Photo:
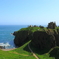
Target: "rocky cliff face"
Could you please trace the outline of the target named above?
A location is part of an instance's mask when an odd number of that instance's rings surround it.
[[[27,30],[23,30],[15,32],[14,33],[13,35],[15,36],[14,42],[16,46],[20,46],[27,42],[27,41],[31,40],[31,44],[37,48],[42,49],[47,49],[48,48],[49,49],[56,46],[59,46],[59,29],[54,29],[55,28],[54,25],[49,25],[48,28],[49,26],[48,30],[47,28],[43,29],[45,28],[34,27],[30,27],[25,29]],[[53,28],[53,29],[49,29],[52,28]],[[39,28],[39,30],[37,29]],[[55,24],[55,26],[56,26],[56,25]],[[50,27],[51,26],[53,27]],[[37,30],[34,30],[35,29]]]
[[[34,32],[32,41],[32,45],[40,49],[48,48],[51,49],[49,48],[55,47],[56,44],[55,37],[51,34],[45,32],[39,31],[35,31],[37,32]]]
[[[14,34],[13,34],[15,37],[14,42],[16,46],[20,46],[24,44],[25,43],[30,40],[31,36],[31,32],[29,31],[17,31],[19,32],[14,32]]]
[[[27,41],[32,40],[31,43],[32,45],[40,49],[42,49],[46,48],[44,49],[49,48],[49,49],[56,46],[59,46],[59,35],[55,30],[49,29],[45,31],[36,31],[33,33],[29,31],[24,31],[14,32],[15,37],[14,42],[16,46],[20,46],[27,42]]]

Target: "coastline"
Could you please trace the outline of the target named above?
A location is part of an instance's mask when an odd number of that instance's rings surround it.
[[[0,49],[0,50],[7,51],[13,50],[17,48],[12,48],[10,49]]]

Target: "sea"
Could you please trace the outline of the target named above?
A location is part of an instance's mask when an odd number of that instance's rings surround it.
[[[21,28],[25,28],[29,26],[27,25],[0,25],[0,46],[2,46],[6,49],[16,48],[15,47],[14,40],[15,36],[10,33],[15,33],[13,32],[20,30]]]

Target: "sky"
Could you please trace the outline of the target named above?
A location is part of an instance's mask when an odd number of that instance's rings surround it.
[[[0,0],[0,25],[47,25],[49,22],[53,22],[52,21],[57,23],[58,26],[59,24],[59,0]]]

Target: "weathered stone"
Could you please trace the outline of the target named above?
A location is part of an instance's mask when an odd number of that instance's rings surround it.
[[[46,28],[55,29],[56,25],[56,23],[54,22],[50,22],[49,24],[48,22],[48,27]]]
[[[49,48],[55,47],[55,37],[54,36],[49,34],[45,32],[40,31],[36,31],[35,33],[34,31],[32,42],[31,44],[36,47],[40,49],[44,49],[45,48],[46,49],[47,48],[51,49]]]
[[[14,32],[14,36],[15,36],[14,42],[16,46],[20,46],[24,44],[25,43],[30,40],[31,36],[31,32],[29,31],[17,31],[19,32]]]
[[[39,27],[36,25],[34,25],[34,27]]]
[[[4,47],[0,46],[0,50],[1,49]]]
[[[31,25],[29,26],[27,27],[34,27]]]
[[[40,25],[40,26],[38,27],[43,28],[45,27]]]

